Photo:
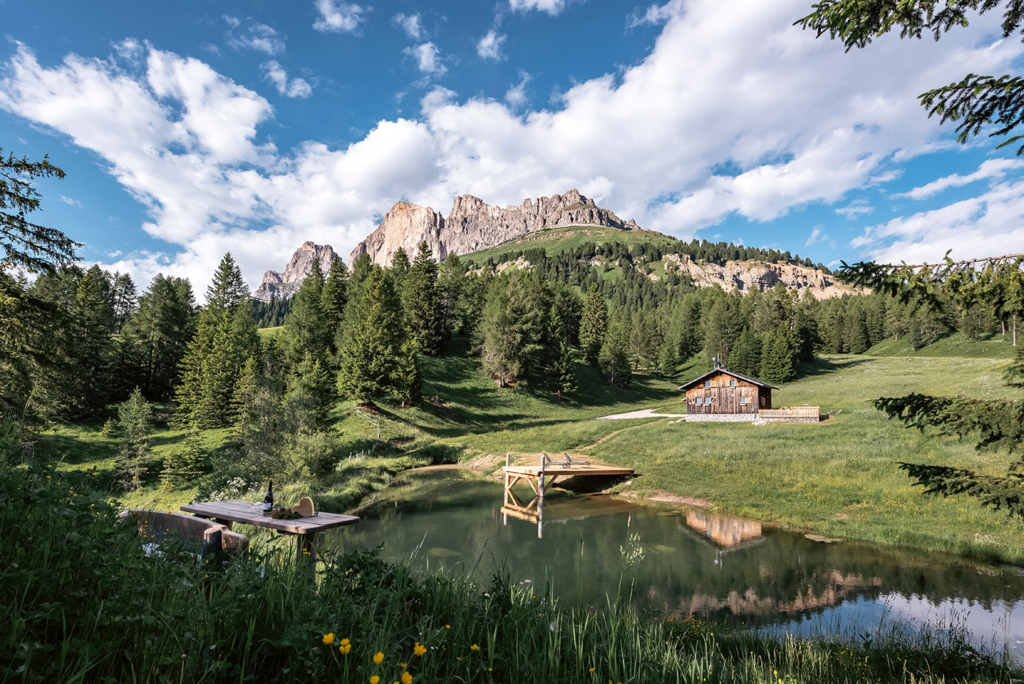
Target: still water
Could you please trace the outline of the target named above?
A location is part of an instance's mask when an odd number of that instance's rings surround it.
[[[991,566],[944,555],[852,542],[823,543],[796,533],[765,528],[757,522],[676,506],[637,505],[617,497],[547,493],[539,521],[535,505],[525,510],[503,509],[503,485],[454,470],[405,474],[385,496],[361,512],[361,524],[331,534],[329,544],[345,550],[372,548],[383,542],[385,558],[411,561],[421,567],[471,574],[483,582],[502,569],[516,582],[531,581],[540,593],[549,587],[561,602],[605,605],[623,578],[640,610],[672,618],[697,617],[772,631],[866,635],[897,619],[915,626],[947,626],[951,620],[970,631],[977,646],[997,652],[1005,647],[1020,660],[1024,653],[1024,576],[1017,569]],[[516,492],[526,505],[533,495],[526,486]]]

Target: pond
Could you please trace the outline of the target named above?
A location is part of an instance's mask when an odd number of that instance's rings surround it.
[[[756,522],[679,506],[636,504],[620,497],[548,491],[539,521],[535,506],[503,509],[503,485],[454,470],[403,474],[389,491],[361,512],[361,524],[330,535],[328,545],[345,550],[372,548],[384,542],[384,556],[432,570],[467,573],[484,582],[502,569],[516,582],[531,582],[538,593],[549,590],[564,603],[602,606],[616,596],[621,577],[624,597],[630,594],[640,611],[671,618],[695,617],[770,631],[867,636],[895,619],[912,627],[955,625],[970,631],[977,646],[993,652],[1024,653],[1024,576],[1017,568],[992,566],[954,556],[848,541],[825,543],[798,533],[767,528]],[[528,503],[533,491],[523,486],[518,497]]]

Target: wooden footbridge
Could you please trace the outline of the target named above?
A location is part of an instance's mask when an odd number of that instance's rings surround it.
[[[543,452],[538,465],[510,465],[510,454],[506,454],[506,464],[503,469],[504,481],[504,503],[501,509],[505,525],[509,516],[538,525],[538,538],[542,537],[542,526],[544,494],[559,478],[594,476],[630,476],[636,473],[634,469],[611,465],[593,464],[586,461],[575,460],[567,453],[563,453],[563,460],[559,461],[554,460]],[[531,487],[535,496],[528,504],[524,504],[515,493],[513,487],[521,481],[525,481]]]

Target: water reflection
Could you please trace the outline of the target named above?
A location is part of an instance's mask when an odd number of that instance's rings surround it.
[[[447,568],[486,580],[497,570],[508,570],[513,581],[530,580],[568,602],[599,606],[614,597],[621,574],[627,571],[639,609],[675,618],[693,616],[805,632],[822,623],[838,621],[860,634],[871,631],[885,614],[922,621],[960,610],[981,643],[1024,641],[1024,578],[1015,571],[931,553],[850,542],[823,544],[797,534],[762,528],[759,523],[700,510],[638,506],[618,497],[547,494],[542,505],[530,507],[528,487],[512,502],[504,502],[500,483],[470,479],[458,471],[405,478],[381,501],[361,512],[363,523],[331,536],[331,541],[342,548],[371,548],[384,541],[386,557],[416,562],[429,569]],[[630,535],[639,535],[645,560],[627,569],[619,549],[629,545]]]
[[[686,523],[691,529],[703,533],[704,537],[718,546],[729,550],[739,548],[743,545],[750,545],[764,541],[761,524],[755,521],[732,517],[701,510],[688,510],[686,514]]]

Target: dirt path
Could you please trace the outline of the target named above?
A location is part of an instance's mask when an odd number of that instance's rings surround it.
[[[625,413],[617,414],[596,418],[595,420],[617,420],[647,418],[663,418],[667,417],[678,418],[685,417],[685,414],[669,414],[655,413],[655,409],[645,409]]]

